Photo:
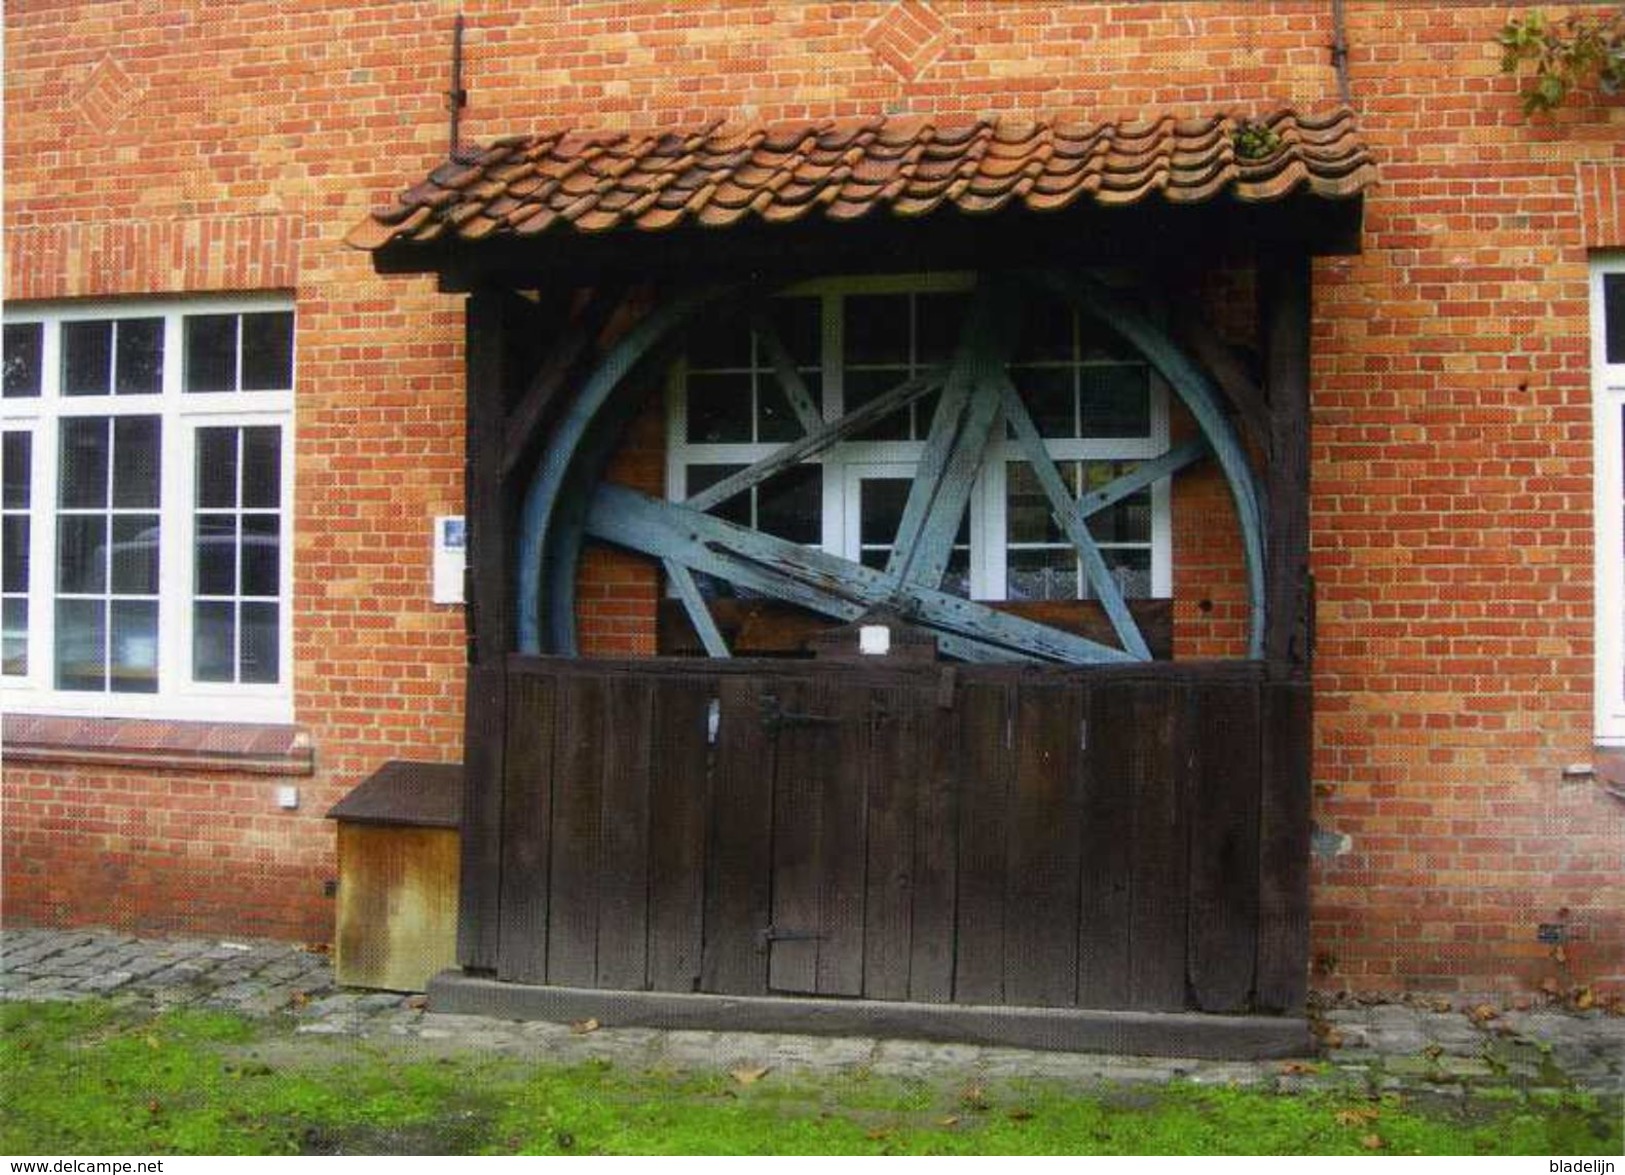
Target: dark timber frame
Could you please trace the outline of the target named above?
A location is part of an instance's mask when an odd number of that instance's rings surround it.
[[[556,625],[572,606],[574,563],[550,564],[587,535],[625,541],[639,514],[676,508],[607,488],[590,492],[637,398],[670,360],[669,325],[693,308],[806,276],[821,250],[847,256],[858,238],[880,233],[885,269],[985,267],[1044,256],[1052,229],[1008,217],[985,225],[977,249],[943,226],[841,237],[842,249],[762,249],[741,233],[743,248],[710,265],[728,241],[711,234],[635,240],[549,259],[473,250],[417,262],[467,294],[469,698],[458,972],[437,979],[431,994],[440,1007],[658,1024],[736,1023],[1212,1056],[1292,1052],[1308,1040],[1302,1031],[1307,989],[1312,597],[1308,574],[1310,258],[1357,242],[1358,207],[1248,210],[1260,332],[1257,375],[1179,302],[1186,267],[1236,261],[1192,226],[1233,224],[1211,207],[1144,238],[1182,250],[1177,267],[1154,247],[1132,258],[1171,291],[1167,314],[1177,345],[1164,357],[1213,390],[1203,445],[1169,456],[1169,470],[1203,455],[1215,436],[1240,516],[1255,510],[1257,538],[1254,655],[1247,662],[989,666],[744,660],[581,661]],[[1078,302],[1099,298],[1082,271],[1123,261],[1071,247],[1043,279]],[[699,618],[681,551],[651,550],[688,595],[697,639],[713,656],[727,649]],[[856,925],[808,927],[821,908],[861,911]],[[932,572],[887,568],[892,578],[929,593]],[[855,783],[841,784],[823,766],[837,747]],[[672,283],[673,273],[701,271],[712,284]],[[527,533],[557,545],[526,556]],[[854,620],[874,601],[827,611]],[[516,291],[542,286],[572,293],[537,298]],[[526,621],[532,599],[562,599]]]

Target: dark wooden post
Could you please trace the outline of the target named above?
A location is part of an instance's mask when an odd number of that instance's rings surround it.
[[[508,391],[521,376],[514,368],[512,338],[525,304],[507,291],[479,289],[468,298],[466,313],[466,503],[468,548],[465,587],[469,661],[465,708],[465,763],[458,957],[465,970],[494,971],[498,957],[502,838],[504,742],[506,722],[506,657],[513,645],[511,549],[513,510],[503,469]]]
[[[1259,928],[1255,1002],[1260,1011],[1301,1012],[1306,1003],[1309,941],[1309,874],[1312,729],[1309,552],[1309,400],[1311,308],[1311,265],[1308,256],[1296,252],[1262,256],[1258,265],[1259,318],[1269,410],[1267,501],[1265,680],[1262,713]]]

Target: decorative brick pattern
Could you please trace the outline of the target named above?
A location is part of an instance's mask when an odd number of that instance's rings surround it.
[[[73,96],[73,106],[91,129],[101,134],[108,134],[133,110],[140,97],[140,90],[137,84],[110,54],[102,58]]]
[[[951,41],[952,29],[930,5],[922,0],[897,0],[864,32],[863,41],[879,60],[908,82],[916,79],[939,58]]]

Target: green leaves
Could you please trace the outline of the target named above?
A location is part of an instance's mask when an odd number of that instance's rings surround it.
[[[1540,10],[1531,10],[1525,17],[1510,19],[1496,37],[1502,49],[1502,72],[1517,73],[1525,62],[1535,62],[1534,80],[1522,92],[1523,113],[1550,112],[1562,104],[1574,87],[1593,77],[1601,93],[1612,95],[1625,88],[1625,7],[1611,13],[1577,13],[1557,21],[1548,21]]]

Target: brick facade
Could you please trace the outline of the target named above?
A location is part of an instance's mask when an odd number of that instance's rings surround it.
[[[199,3],[115,0],[6,9],[5,297],[15,300],[259,290],[292,291],[297,320],[294,715],[315,746],[315,775],[295,778],[149,767],[8,764],[5,775],[5,918],[327,939],[334,836],[321,814],[386,758],[459,758],[464,655],[462,610],[429,603],[429,519],[462,510],[462,304],[422,278],[380,278],[343,232],[444,155],[451,21],[468,17],[468,139],[561,125],[619,127],[914,111],[1124,117],[1335,106],[1329,3],[986,3],[975,0],[667,5],[644,2]],[[1525,120],[1493,43],[1505,6],[1348,0],[1353,103],[1383,176],[1367,197],[1363,254],[1315,263],[1312,540],[1319,601],[1316,742],[1315,984],[1329,988],[1513,992],[1625,981],[1624,807],[1589,780],[1564,780],[1565,765],[1592,760],[1593,638],[1588,250],[1625,248],[1625,102],[1584,93],[1554,117]],[[1201,523],[1223,484],[1205,474],[1182,483],[1174,530],[1180,655],[1231,652],[1243,628],[1233,537]],[[583,633],[589,653],[650,652],[657,580],[639,559],[593,554],[582,572]],[[635,425],[613,476],[660,490],[662,421],[653,409]],[[1216,310],[1235,305],[1249,275],[1215,274],[1206,298]],[[1541,922],[1568,927],[1562,958],[1535,937]],[[279,781],[302,787],[298,811],[276,808]]]

